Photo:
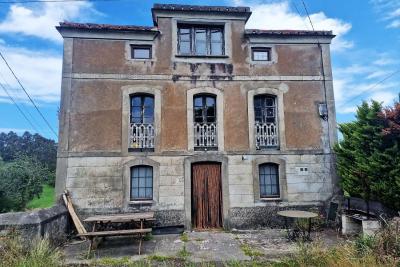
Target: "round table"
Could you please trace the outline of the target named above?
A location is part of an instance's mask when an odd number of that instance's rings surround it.
[[[300,236],[299,233],[303,234],[302,235],[303,241],[311,241],[310,235],[311,231],[312,223],[311,219],[316,217],[319,215],[318,214],[311,212],[299,210],[286,210],[284,211],[279,211],[277,214],[283,217],[284,217],[286,230],[287,230],[288,238],[290,240],[295,240]],[[288,223],[288,218],[299,219],[308,219],[308,230],[306,235],[304,228],[301,232],[299,229],[292,228],[294,229],[290,229]]]

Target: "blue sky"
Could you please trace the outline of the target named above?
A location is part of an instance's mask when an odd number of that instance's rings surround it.
[[[117,24],[152,25],[150,10],[154,2],[211,5],[245,5],[251,7],[253,14],[247,25],[248,28],[277,29],[311,29],[302,4],[301,0],[269,0],[262,1],[242,0],[226,1],[222,0],[206,1],[152,1],[120,0],[118,1],[97,2],[83,1],[55,3],[0,4],[0,49],[24,85],[54,129],[58,129],[58,115],[60,94],[62,51],[62,40],[54,27],[60,21],[70,21]],[[332,61],[338,123],[354,119],[354,109],[364,100],[375,99],[389,105],[397,98],[400,91],[400,72],[388,77],[400,68],[400,0],[353,0],[349,1],[337,0],[305,0],[312,21],[316,29],[331,30],[337,35],[332,45]],[[5,66],[4,62],[0,62],[0,83],[7,88],[39,133],[50,138],[55,137],[29,102]],[[21,133],[25,130],[35,131],[11,102],[4,91],[0,88],[0,132],[12,130]]]

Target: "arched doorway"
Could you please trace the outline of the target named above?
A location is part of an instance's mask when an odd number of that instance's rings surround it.
[[[223,228],[223,201],[222,192],[221,169],[221,163],[215,162],[202,162],[192,164],[191,173],[191,208],[192,224],[195,229]]]

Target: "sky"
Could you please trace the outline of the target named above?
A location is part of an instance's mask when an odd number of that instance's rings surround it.
[[[32,105],[3,61],[0,60],[0,132],[13,131],[21,135],[24,131],[38,132],[47,138],[57,139],[50,127],[58,133],[58,117],[60,98],[63,40],[54,27],[61,21],[135,25],[152,25],[151,8],[154,2],[161,3],[172,3],[200,5],[233,5],[250,6],[253,13],[247,24],[246,28],[275,29],[312,29],[301,0],[243,0],[165,1],[110,0],[106,1],[89,1],[26,3],[4,3],[0,0],[0,51],[6,59],[11,67],[50,125],[49,127]],[[385,106],[390,105],[399,98],[400,86],[400,0],[304,0],[315,30],[331,30],[337,35],[331,46],[331,51],[337,118],[338,123],[354,120],[354,112],[363,100],[377,100]],[[27,121],[7,95],[3,88],[7,90],[29,121]],[[4,0],[8,1],[27,1],[25,0]]]

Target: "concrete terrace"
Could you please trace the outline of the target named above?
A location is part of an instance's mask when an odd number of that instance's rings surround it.
[[[96,261],[101,262],[101,259],[110,258],[116,259],[127,258],[131,261],[137,261],[147,259],[161,259],[183,261],[195,263],[207,263],[220,264],[232,262],[244,262],[256,259],[260,261],[275,261],[283,257],[288,256],[296,251],[297,247],[297,243],[287,241],[285,230],[279,229],[268,229],[266,230],[253,230],[226,232],[191,232],[181,235],[177,234],[161,235],[156,235],[152,236],[151,240],[144,241],[142,248],[142,255],[137,255],[138,242],[130,237],[122,237],[108,238],[102,242],[94,252],[90,260],[86,258],[88,242],[75,240],[69,243],[63,249],[67,266],[83,266],[92,264],[96,266]],[[342,240],[334,230],[325,230],[320,232],[315,232],[312,234],[313,242],[318,242],[327,247],[335,245]]]

